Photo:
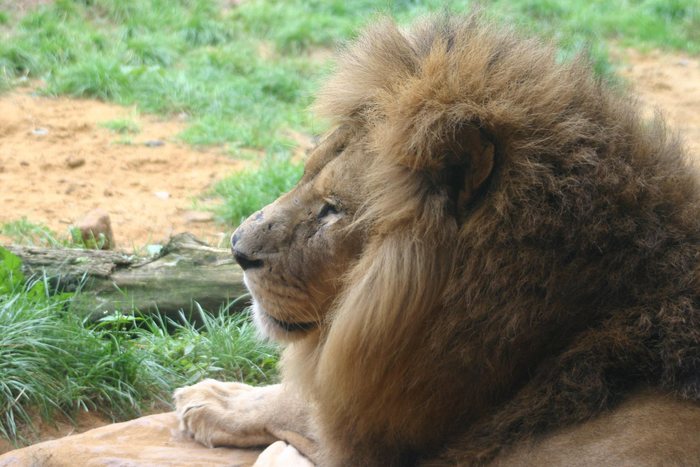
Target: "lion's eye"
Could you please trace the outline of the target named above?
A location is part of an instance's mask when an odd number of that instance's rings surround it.
[[[326,200],[324,204],[319,212],[317,218],[321,219],[329,215],[338,213],[338,207],[334,204]]]

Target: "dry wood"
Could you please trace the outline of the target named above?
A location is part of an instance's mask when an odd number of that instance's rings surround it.
[[[72,308],[94,319],[116,311],[129,312],[135,309],[143,313],[160,312],[174,317],[181,309],[187,313],[193,311],[195,301],[208,311],[216,311],[246,293],[242,272],[232,257],[229,250],[211,247],[188,233],[175,235],[156,258],[148,258],[111,251],[76,249],[63,249],[11,246],[6,248],[22,259],[24,272],[28,275],[46,275],[59,290],[75,291],[79,286],[82,291],[71,303]]]

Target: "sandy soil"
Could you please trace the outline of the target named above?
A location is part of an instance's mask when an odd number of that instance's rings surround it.
[[[210,213],[192,211],[192,199],[209,188],[213,183],[241,167],[241,163],[218,153],[216,149],[197,150],[178,142],[176,136],[185,126],[185,122],[177,119],[165,120],[151,116],[139,116],[135,110],[95,101],[40,97],[33,94],[30,89],[20,89],[0,97],[0,223],[25,218],[30,221],[45,224],[58,233],[67,236],[68,227],[92,209],[103,208],[110,214],[117,246],[122,248],[141,247],[147,244],[165,240],[173,233],[189,231],[213,243],[218,243],[228,228],[214,224]],[[100,125],[107,120],[131,119],[139,123],[140,133],[133,135],[120,135]]]
[[[692,57],[686,55],[655,51],[643,54],[633,50],[617,51],[616,58],[623,64],[619,70],[619,74],[626,78],[632,88],[638,95],[649,111],[659,109],[667,119],[672,129],[680,132],[688,147],[692,156],[700,160],[700,57]]]
[[[110,213],[117,247],[127,249],[165,240],[173,233],[189,231],[215,244],[226,238],[228,227],[216,224],[208,213],[193,211],[192,200],[221,178],[240,168],[242,164],[224,156],[217,149],[197,150],[177,142],[176,136],[187,123],[178,119],[165,120],[157,117],[138,115],[135,110],[95,101],[39,97],[26,87],[0,97],[0,223],[26,217],[30,221],[45,224],[63,236],[69,227],[93,208],[102,208]],[[616,53],[622,65],[620,71],[649,110],[658,108],[665,114],[673,128],[681,132],[693,154],[700,155],[700,59],[683,55],[654,52],[647,54],[627,50]],[[125,137],[102,127],[101,123],[117,119],[134,119],[142,129],[138,134],[129,136],[132,144],[122,144]],[[161,146],[150,146],[154,141]]]

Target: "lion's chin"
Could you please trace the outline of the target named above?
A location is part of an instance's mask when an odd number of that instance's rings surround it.
[[[262,308],[257,300],[253,299],[252,310],[253,308],[253,316],[256,326],[263,336],[276,341],[287,342],[298,340],[318,327],[318,323],[314,322],[286,322],[273,317]]]
[[[261,306],[256,294],[255,287],[253,287],[246,273],[244,273],[244,284],[251,293],[252,299],[252,306],[254,323],[263,337],[273,340],[283,342],[289,342],[298,340],[318,327],[318,322],[293,322],[281,320],[269,313]]]

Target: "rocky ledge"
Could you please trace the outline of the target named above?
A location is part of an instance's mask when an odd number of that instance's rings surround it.
[[[19,466],[65,467],[82,466],[90,467],[103,466],[166,466],[170,467],[187,466],[251,466],[255,461],[260,451],[225,448],[207,448],[189,439],[180,432],[174,412],[142,417],[131,421],[104,426],[84,433],[44,442],[12,451],[0,456],[0,467]]]

